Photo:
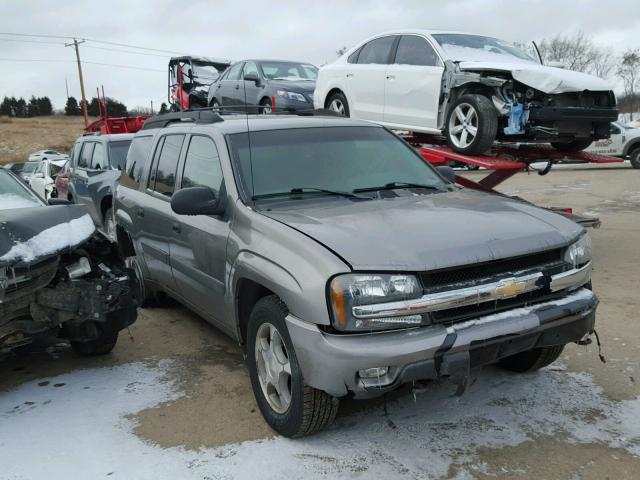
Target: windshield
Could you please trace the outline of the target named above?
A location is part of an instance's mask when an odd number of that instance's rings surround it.
[[[22,173],[32,173],[41,166],[42,162],[28,162],[24,163],[22,169],[19,171]]]
[[[303,64],[291,62],[261,62],[260,64],[264,77],[271,80],[289,80],[294,81],[303,80],[307,80],[311,81],[316,79],[318,70],[317,67],[310,64]]]
[[[8,172],[0,170],[0,210],[8,209],[32,207],[38,205],[42,205],[42,203],[38,200],[15,178],[11,176]]]
[[[531,56],[514,44],[495,38],[475,35],[459,34],[432,34],[433,38],[437,41],[450,59],[455,60],[480,61],[512,61],[516,59],[519,61],[525,61],[538,63],[536,59]]]
[[[110,165],[112,169],[122,171],[126,163],[126,158],[129,147],[131,143],[131,140],[122,141],[112,142],[109,143],[109,157]]]
[[[260,131],[249,134],[245,133],[229,135],[230,143],[235,163],[235,172],[246,199],[277,193],[289,192],[293,189],[319,189],[351,193],[355,190],[384,186],[391,183],[411,183],[443,188],[446,184],[435,172],[414,150],[385,129],[377,127],[326,127]]]

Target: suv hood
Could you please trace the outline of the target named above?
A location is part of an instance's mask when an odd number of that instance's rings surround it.
[[[286,211],[270,204],[272,211],[261,211],[262,214],[285,224],[314,239],[341,257],[355,270],[425,271],[489,261],[532,253],[565,246],[574,240],[584,231],[583,227],[561,216],[526,203],[499,196],[462,190],[453,192],[425,195],[412,195],[392,198],[358,202],[341,199],[310,203],[298,201],[293,207],[287,202]]]
[[[555,94],[569,92],[575,92],[587,90],[592,91],[609,91],[613,88],[610,83],[597,77],[587,74],[570,70],[542,65],[530,62],[522,62],[506,63],[479,61],[464,61],[459,63],[460,69],[468,71],[503,71],[510,72],[514,80],[548,94]]]
[[[95,229],[93,222],[84,207],[80,205],[61,205],[57,206],[36,206],[32,207],[0,210],[0,267],[27,266],[67,251],[71,250],[87,240],[93,233]]]

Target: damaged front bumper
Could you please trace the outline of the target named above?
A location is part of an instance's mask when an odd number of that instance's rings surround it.
[[[324,333],[316,325],[305,322],[291,315],[286,316],[287,325],[306,384],[338,397],[351,393],[357,398],[374,397],[408,382],[449,377],[461,384],[468,377],[471,369],[532,348],[563,344],[581,341],[593,331],[598,300],[594,293],[586,288],[581,288],[562,298],[446,326],[438,325],[413,329],[371,334],[338,335]],[[375,378],[360,378],[358,371],[386,366],[385,375]]]

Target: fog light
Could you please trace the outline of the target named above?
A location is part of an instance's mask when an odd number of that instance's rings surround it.
[[[360,369],[358,373],[360,378],[376,378],[384,376],[388,373],[389,367],[384,367],[375,367],[361,370]]]

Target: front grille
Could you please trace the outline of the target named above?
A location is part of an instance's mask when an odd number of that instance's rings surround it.
[[[448,325],[467,320],[554,299],[563,296],[564,292],[551,293],[548,280],[549,276],[568,270],[570,266],[563,261],[563,249],[555,249],[529,255],[509,258],[461,267],[450,268],[441,270],[422,273],[420,276],[425,293],[444,291],[476,286],[496,281],[502,278],[512,277],[516,274],[540,272],[545,275],[541,281],[540,288],[531,292],[527,292],[512,298],[488,301],[474,305],[454,308],[432,312],[428,316],[431,323],[444,324]]]
[[[514,272],[537,269],[546,270],[553,265],[562,265],[563,249],[555,249],[547,251],[524,256],[515,257],[482,263],[427,272],[420,274],[423,287],[428,291],[443,286],[453,284],[474,283],[480,280],[498,276],[507,275]]]

